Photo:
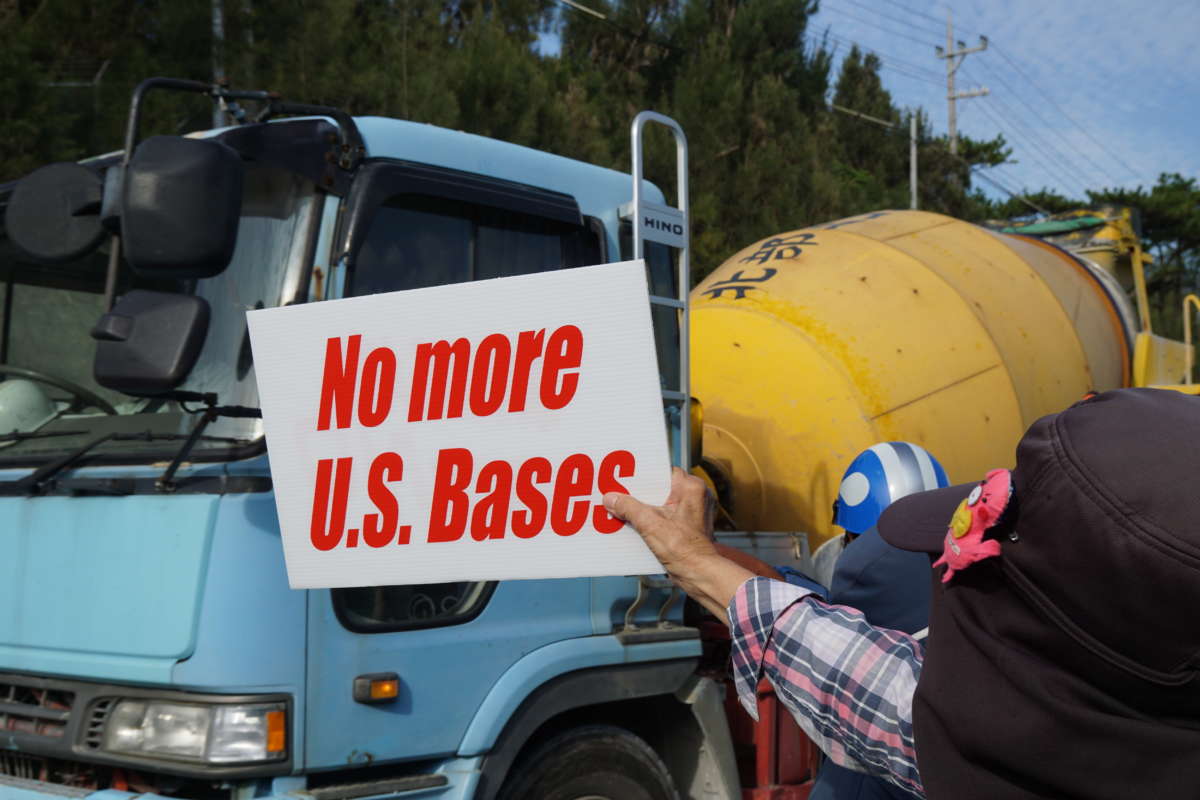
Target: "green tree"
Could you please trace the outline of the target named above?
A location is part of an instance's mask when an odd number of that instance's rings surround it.
[[[1182,336],[1182,302],[1184,295],[1200,290],[1200,186],[1194,178],[1188,178],[1176,173],[1161,174],[1156,184],[1148,189],[1139,186],[1135,189],[1107,189],[1089,192],[1089,201],[1095,205],[1119,205],[1130,206],[1140,211],[1141,231],[1144,250],[1155,259],[1147,268],[1147,287],[1151,302],[1152,322],[1158,332],[1177,338]]]

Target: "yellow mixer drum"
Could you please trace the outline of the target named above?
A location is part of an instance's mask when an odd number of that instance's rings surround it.
[[[1132,311],[1116,283],[1063,251],[1030,238],[998,234],[942,215],[912,211],[883,211],[772,237],[738,252],[697,287],[691,297],[692,392],[704,405],[704,457],[729,486],[730,510],[738,530],[808,531],[813,547],[832,534],[831,509],[845,466],[863,449],[882,440],[904,440],[923,445],[939,459],[954,483],[982,478],[988,469],[1013,466],[1015,443],[1037,417],[1063,409],[1089,391],[1128,386]]]

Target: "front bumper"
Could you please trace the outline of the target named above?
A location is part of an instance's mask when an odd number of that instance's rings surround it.
[[[447,759],[430,775],[409,777],[438,777],[439,781],[411,781],[406,789],[404,777],[379,779],[371,784],[361,783],[335,787],[327,786],[309,789],[304,776],[289,776],[263,780],[244,787],[245,791],[231,789],[229,798],[253,797],[257,800],[335,800],[339,797],[353,797],[357,800],[372,800],[416,798],[423,800],[468,800],[473,797],[478,783],[482,758]],[[39,781],[0,775],[0,800],[60,800],[67,798],[82,800],[179,800],[154,793],[140,793],[112,789],[96,790],[66,786]]]

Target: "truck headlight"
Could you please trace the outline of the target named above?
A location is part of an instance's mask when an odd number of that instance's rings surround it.
[[[222,764],[279,760],[286,756],[286,715],[283,704],[210,705],[149,700],[121,700],[113,709],[106,724],[102,748],[112,752]]]

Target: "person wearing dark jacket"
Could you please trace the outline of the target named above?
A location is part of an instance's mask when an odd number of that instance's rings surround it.
[[[1200,628],[1194,621],[1200,598],[1200,497],[1193,485],[1200,472],[1200,398],[1157,388],[1105,392],[1035,422],[1018,444],[1014,469],[993,469],[982,481],[914,494],[893,503],[879,519],[879,532],[888,543],[933,557],[929,639],[869,625],[859,612],[814,599],[809,591],[757,575],[719,556],[711,540],[710,500],[703,482],[676,471],[666,504],[652,507],[624,494],[606,494],[605,507],[634,526],[678,585],[730,626],[738,697],[753,715],[756,685],[765,676],[805,731],[835,763],[881,775],[918,798],[999,800],[1185,798],[1200,797]]]

